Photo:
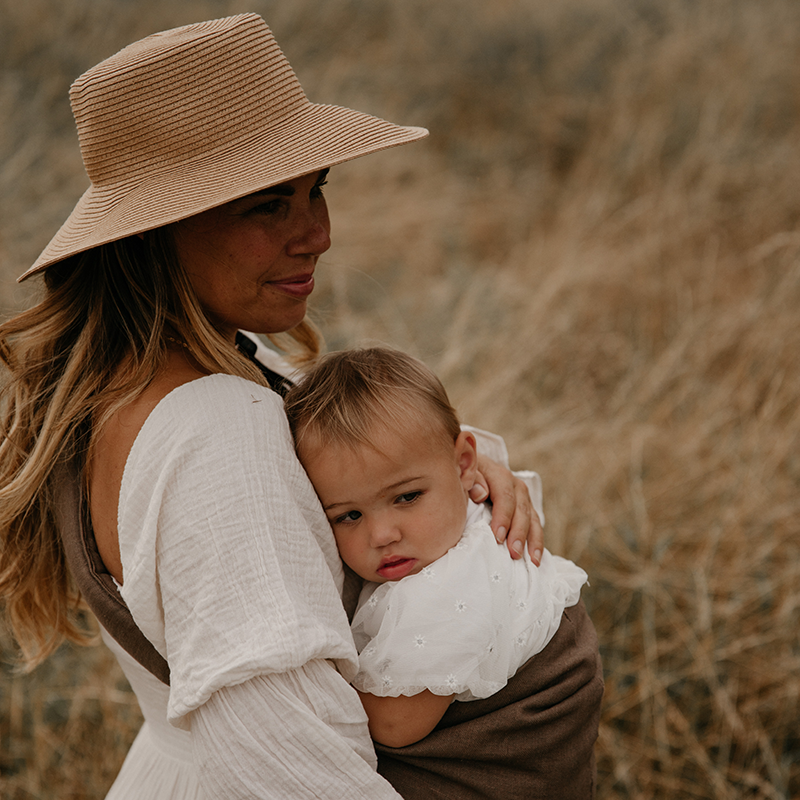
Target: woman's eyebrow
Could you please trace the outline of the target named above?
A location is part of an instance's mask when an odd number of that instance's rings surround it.
[[[295,194],[295,189],[291,184],[285,183],[269,187],[263,189],[247,195],[239,199],[245,199],[257,197],[265,195],[292,196]],[[319,184],[325,180],[330,170],[329,167],[319,171],[317,182]]]
[[[243,200],[260,197],[265,195],[292,196],[295,194],[295,188],[289,184],[279,184],[252,193],[239,199]]]

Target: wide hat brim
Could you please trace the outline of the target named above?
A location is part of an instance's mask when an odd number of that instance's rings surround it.
[[[375,152],[421,139],[429,133],[425,128],[398,125],[345,107],[307,103],[290,118],[282,120],[280,126],[265,130],[222,151],[209,153],[173,166],[169,171],[149,175],[138,181],[122,181],[100,187],[93,185],[85,192],[68,218],[32,266],[17,279],[22,281],[53,264],[97,246],[169,224],[262,189]]]

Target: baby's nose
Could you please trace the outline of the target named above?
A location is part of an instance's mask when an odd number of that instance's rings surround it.
[[[372,527],[370,533],[372,546],[377,548],[385,546],[394,542],[399,541],[401,537],[401,533],[399,529],[396,525],[386,522],[376,522]]]

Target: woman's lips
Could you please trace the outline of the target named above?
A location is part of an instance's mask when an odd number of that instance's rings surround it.
[[[314,288],[314,278],[312,273],[287,278],[283,280],[273,281],[268,281],[269,285],[286,294],[301,298],[306,297],[311,294]]]
[[[398,557],[386,561],[377,571],[380,576],[387,580],[399,580],[411,573],[417,564],[417,559]]]

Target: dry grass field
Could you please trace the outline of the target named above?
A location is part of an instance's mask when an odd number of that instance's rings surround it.
[[[320,269],[315,314],[331,348],[377,339],[410,350],[438,370],[466,421],[504,434],[515,465],[535,468],[543,475],[549,549],[577,560],[591,575],[585,598],[600,637],[607,681],[598,753],[600,800],[800,798],[800,185],[800,6],[793,0],[438,0],[319,0],[158,3],[153,0],[0,0],[0,314],[27,304],[37,287],[17,287],[13,279],[34,259],[85,187],[65,91],[79,72],[135,38],[159,29],[242,10],[258,10],[270,23],[312,99],[342,103],[431,130],[429,140],[335,169],[328,188],[335,242]],[[30,676],[13,673],[13,645],[3,638],[0,684],[0,796],[9,800],[103,798],[138,724],[138,709],[111,657],[100,648],[67,648]]]

